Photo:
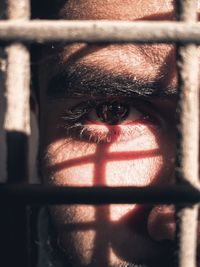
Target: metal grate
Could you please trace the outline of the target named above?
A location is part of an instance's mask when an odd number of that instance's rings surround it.
[[[8,183],[0,185],[0,201],[9,205],[15,203],[20,218],[17,226],[23,223],[23,229],[20,230],[20,234],[27,229],[27,212],[26,205],[30,204],[77,203],[97,204],[108,203],[179,203],[177,210],[177,246],[178,250],[176,267],[196,267],[196,238],[198,207],[200,196],[198,172],[199,112],[198,81],[199,67],[196,44],[200,44],[200,26],[197,22],[197,0],[176,0],[177,14],[177,22],[150,22],[84,21],[29,21],[30,13],[30,0],[8,0],[8,21],[0,21],[0,45],[6,46],[7,56],[7,65],[6,88],[7,109],[5,115],[5,126],[7,145],[7,169]],[[30,131],[29,104],[30,64],[30,55],[26,44],[31,42],[44,43],[53,41],[66,43],[84,41],[89,43],[102,42],[125,42],[148,43],[164,42],[168,43],[177,42],[177,61],[179,85],[179,94],[177,131],[179,136],[178,150],[177,154],[176,185],[163,188],[156,187],[136,188],[59,188],[37,185],[21,185],[28,180],[27,154]],[[20,237],[25,240],[21,243],[23,251],[17,265],[22,266],[28,266],[28,261],[24,254],[28,254],[26,236],[25,234]]]

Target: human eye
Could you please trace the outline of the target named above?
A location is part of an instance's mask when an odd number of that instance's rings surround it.
[[[65,111],[62,117],[64,127],[69,135],[73,138],[78,138],[85,141],[97,143],[108,143],[114,141],[125,141],[138,136],[147,128],[153,128],[158,127],[162,122],[160,116],[156,112],[153,106],[150,102],[141,100],[119,99],[112,99],[108,100],[99,100],[85,101],[77,104]]]

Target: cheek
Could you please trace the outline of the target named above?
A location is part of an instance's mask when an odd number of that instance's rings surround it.
[[[125,141],[100,144],[63,139],[56,140],[48,146],[44,164],[44,173],[46,182],[63,186],[94,186],[98,185],[109,186],[143,186],[155,183],[166,184],[173,171],[173,163],[174,151],[173,146],[174,142],[173,138],[165,135],[163,131],[152,131],[152,129],[146,129],[141,136]],[[117,223],[124,218],[134,210],[135,205],[111,205],[94,207],[89,205],[73,205],[69,206],[65,205],[51,208],[52,216],[60,237],[62,243],[65,248],[68,248],[67,253],[72,257],[81,261],[82,265],[88,265],[91,260],[97,236],[96,227],[102,228],[101,235],[101,239],[106,241],[106,237],[110,232],[101,227],[108,221]],[[126,236],[129,241],[129,232],[127,229],[121,234]],[[80,266],[79,262],[74,266]]]
[[[76,261],[73,266],[80,266],[80,261],[82,264],[81,266],[85,266],[89,264],[93,255],[94,243],[95,238],[96,234],[96,230],[97,224],[95,220],[95,208],[89,205],[85,206],[86,205],[74,205],[66,206],[60,205],[62,206],[53,206],[50,208],[51,216],[55,225],[57,226],[57,230],[59,233],[59,238],[63,247],[63,248],[67,248],[66,253],[69,257],[73,258],[73,262],[74,261],[78,260],[77,264]]]
[[[163,161],[162,157],[157,156],[152,158],[147,159],[143,159],[131,160],[119,162],[118,161],[107,164],[105,172],[106,184],[106,185],[111,186],[144,186],[149,184],[157,178],[161,171],[163,166]]]
[[[167,139],[164,134],[155,134],[154,132],[147,129],[144,134],[135,139],[122,142],[116,142],[100,144],[90,143],[72,140],[61,139],[54,142],[48,146],[44,164],[45,168],[44,173],[47,182],[59,185],[74,186],[93,186],[97,185],[108,186],[143,186],[155,183],[158,184],[163,184],[169,181],[173,168],[174,152],[172,140]]]

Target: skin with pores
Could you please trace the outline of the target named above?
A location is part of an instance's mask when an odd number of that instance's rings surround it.
[[[44,54],[44,59],[39,67],[40,105],[40,120],[42,163],[42,178],[45,183],[66,186],[138,186],[174,184],[175,136],[176,81],[175,53],[173,45],[157,44],[153,45],[115,44],[102,45],[70,44],[61,48],[53,47]],[[53,206],[49,208],[52,221],[67,260],[71,267],[87,266],[94,267],[147,266],[147,267],[170,266],[175,227],[173,207],[163,206],[118,205],[111,205],[100,206],[72,205]],[[59,19],[76,19],[145,20],[169,20],[174,19],[174,8],[173,1],[147,0],[109,0],[78,0],[69,0],[61,7]],[[104,105],[112,107],[114,102],[119,109],[128,110],[125,117],[116,123],[106,123],[107,113],[96,112]]]

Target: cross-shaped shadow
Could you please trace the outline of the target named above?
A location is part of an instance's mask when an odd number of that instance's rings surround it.
[[[106,177],[106,165],[110,162],[117,161],[134,160],[147,158],[159,156],[161,152],[159,148],[151,149],[143,151],[133,151],[111,152],[110,149],[113,144],[119,137],[121,133],[121,130],[119,126],[112,126],[112,132],[116,133],[114,137],[112,136],[111,142],[107,143],[99,143],[94,154],[76,158],[68,160],[64,162],[58,163],[51,167],[50,172],[55,172],[71,167],[83,165],[83,164],[94,163],[93,182],[94,186],[107,186]],[[92,258],[90,264],[84,266],[88,267],[93,266],[98,266],[97,259],[101,257],[101,266],[108,266],[109,252],[109,245],[115,241],[111,240],[107,233],[119,227],[118,222],[113,222],[110,217],[110,209],[109,205],[104,205],[100,206],[98,205],[95,209],[95,218],[93,222],[75,223],[65,224],[61,226],[65,232],[73,232],[95,230],[95,235],[94,246]],[[148,207],[144,209],[144,215],[147,211]],[[154,130],[150,128],[155,137]],[[142,227],[145,227],[144,223],[142,223]],[[157,177],[161,176],[157,173]],[[139,223],[141,227],[141,222],[139,222]],[[118,246],[116,243],[116,247]]]

